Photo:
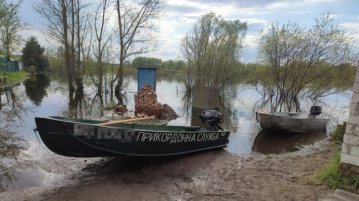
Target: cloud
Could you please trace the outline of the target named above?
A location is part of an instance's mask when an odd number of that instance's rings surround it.
[[[285,1],[286,0],[252,0],[248,1],[228,0],[192,0],[192,2],[210,3],[211,4],[236,4],[240,5],[244,7],[251,7],[264,6],[273,3]]]
[[[245,38],[244,39],[243,48],[240,56],[240,60],[245,63],[252,62],[254,61],[257,55],[259,34],[254,33],[252,34],[247,34]]]
[[[352,39],[355,44],[359,43],[359,21],[357,22],[349,22],[341,23],[339,26],[346,30],[346,31]],[[358,46],[355,47],[358,48]]]
[[[245,39],[244,40],[244,46],[251,47],[257,47],[259,38],[259,35],[255,34],[251,34],[253,35],[246,35]]]
[[[268,25],[268,24],[267,20],[262,19],[258,18],[241,18],[240,21],[242,22],[246,22],[248,27],[248,31],[258,31],[262,29],[266,26]]]
[[[359,22],[345,22],[347,23],[342,23],[339,25],[345,29],[353,30],[359,32]]]
[[[304,0],[304,3],[322,3],[335,2],[339,0]]]
[[[170,4],[166,7],[166,11],[169,12],[182,13],[189,14],[201,12],[201,9],[195,6],[183,5],[176,5]]]

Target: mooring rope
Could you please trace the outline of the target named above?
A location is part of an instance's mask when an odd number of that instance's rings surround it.
[[[50,156],[55,163],[68,171],[73,172],[77,171],[75,170],[73,170],[66,167],[57,161],[50,152],[47,147],[43,146],[37,133],[38,133],[38,131],[36,127],[35,129],[33,129],[34,132],[37,139],[40,144],[40,146],[44,148]]]

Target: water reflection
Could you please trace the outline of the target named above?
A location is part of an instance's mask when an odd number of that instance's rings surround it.
[[[21,96],[17,96],[12,88],[8,88],[8,90],[0,94],[0,120],[1,118],[0,127],[0,191],[3,191],[8,188],[14,185],[16,178],[15,174],[19,168],[20,169],[27,167],[28,166],[20,161],[26,156],[23,151],[27,149],[28,145],[26,141],[21,137],[17,136],[16,129],[22,125],[23,121],[22,117],[28,110],[24,105]]]
[[[74,91],[70,90],[69,93],[69,103],[68,116],[74,118],[83,118],[84,114],[83,113],[83,108],[87,106],[87,103],[85,99],[85,96],[83,88],[79,87],[81,88],[78,88]]]
[[[31,101],[37,106],[39,106],[42,100],[47,94],[46,89],[50,84],[50,80],[47,76],[47,75],[42,73],[40,74],[32,75],[30,78],[24,81],[25,90],[26,94]]]
[[[185,92],[182,99],[184,104],[183,110],[186,110],[187,116],[191,116],[191,126],[198,126],[205,127],[208,125],[203,124],[200,120],[198,116],[203,110],[208,109],[213,109],[217,110],[221,112],[223,116],[223,126],[228,129],[232,130],[236,130],[238,125],[235,113],[235,110],[233,110],[233,103],[232,101],[236,96],[235,90],[227,89],[227,91],[221,91],[219,88],[203,86],[196,86],[192,88],[192,93]],[[226,92],[232,92],[230,93],[224,93]]]
[[[273,133],[269,133],[261,131],[257,136],[253,145],[253,151],[254,151],[266,154],[276,154],[286,152],[291,152],[299,150],[302,146],[314,143],[327,137],[326,132],[301,133],[279,133],[281,132]]]

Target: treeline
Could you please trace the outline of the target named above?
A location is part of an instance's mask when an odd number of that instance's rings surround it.
[[[326,74],[326,79],[316,80],[310,83],[309,87],[312,88],[326,88],[326,87],[342,89],[347,89],[352,87],[355,77],[356,68],[353,64],[347,63],[338,65],[334,65],[327,63],[323,63],[316,66],[316,71],[320,71],[319,72],[327,70],[328,68],[332,69]],[[262,82],[270,82],[271,78],[269,73],[271,69],[269,65],[266,65],[258,63],[250,63],[246,64],[242,63],[238,63],[238,78],[237,82],[245,83],[250,84],[256,84]]]
[[[186,65],[185,61],[181,60],[168,60],[164,61],[158,58],[150,57],[138,57],[134,59],[131,64],[131,67],[135,68],[142,67],[156,67],[159,69],[171,69],[180,72],[184,70],[186,66]]]
[[[131,73],[135,71],[136,68],[141,67],[154,67],[158,69],[160,73],[162,72],[166,72],[170,71],[174,73],[183,73],[186,68],[186,63],[182,60],[163,60],[159,58],[149,57],[138,57],[129,62],[124,62],[124,70]],[[56,51],[48,49],[46,57],[49,59],[50,67],[46,70],[54,72],[63,73],[67,71],[64,65],[64,60],[61,54],[61,48]],[[87,75],[96,68],[98,64],[95,60],[90,58],[86,60],[84,74]],[[116,73],[117,68],[118,64],[114,63],[102,63],[103,71],[107,73]]]

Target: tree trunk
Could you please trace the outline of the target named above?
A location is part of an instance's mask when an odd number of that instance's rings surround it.
[[[68,38],[68,29],[67,14],[67,10],[65,0],[62,0],[61,8],[62,16],[63,23],[62,23],[64,34],[63,36],[65,52],[65,63],[67,71],[68,81],[70,94],[74,92],[75,89],[73,85],[73,70],[71,67],[72,62],[71,61],[71,56]]]
[[[122,92],[121,94],[122,88],[122,83],[120,81],[120,79],[119,79],[115,87],[115,95],[118,101],[119,100],[122,98]]]
[[[77,0],[77,14],[76,16],[77,20],[76,25],[77,23],[77,57],[76,74],[76,82],[77,88],[83,89],[82,71],[81,70],[81,60],[80,62],[81,56],[81,44],[80,29],[81,31],[80,22],[80,5],[79,0]]]

